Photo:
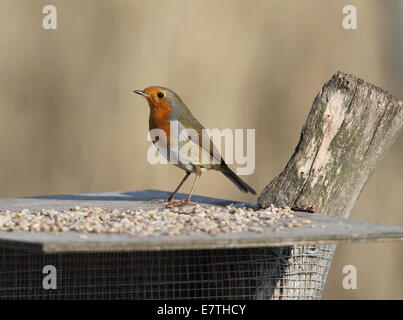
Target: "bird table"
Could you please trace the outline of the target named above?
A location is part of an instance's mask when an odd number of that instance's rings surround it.
[[[257,199],[257,205],[195,196],[191,199],[200,203],[193,206],[174,206],[170,208],[160,199],[167,199],[169,193],[158,191],[117,192],[111,193],[49,196],[0,200],[0,298],[49,298],[194,299],[317,299],[321,296],[337,242],[387,241],[403,240],[403,228],[347,219],[365,184],[403,129],[403,101],[384,90],[352,75],[337,72],[324,85],[315,98],[294,152],[283,171],[268,183]],[[262,175],[265,168],[259,168]]]
[[[231,299],[320,298],[324,283],[323,274],[328,272],[335,244],[341,242],[394,241],[403,240],[403,227],[379,224],[301,212],[294,212],[271,218],[277,210],[268,210],[262,211],[258,219],[251,220],[258,224],[264,222],[259,229],[250,228],[215,234],[208,231],[194,231],[182,234],[143,234],[138,230],[132,234],[126,233],[119,229],[109,233],[97,232],[93,229],[78,231],[31,231],[18,230],[0,231],[0,298],[71,298],[176,299],[227,298]],[[64,214],[68,225],[71,221],[67,217],[75,215],[79,224],[87,222],[97,209],[103,210],[106,225],[112,226],[123,222],[126,214],[146,213],[157,214],[156,218],[142,223],[150,225],[163,221],[169,214],[183,219],[203,215],[209,216],[227,209],[226,215],[231,217],[243,212],[245,217],[259,211],[256,204],[252,204],[198,196],[192,200],[197,202],[187,212],[181,213],[187,207],[165,208],[166,203],[158,200],[168,198],[169,192],[146,190],[134,191],[45,196],[4,199],[0,200],[0,225],[7,225],[4,217],[6,213],[23,222],[21,214],[32,215],[31,226],[37,221],[52,217],[54,224],[63,223],[57,213]],[[54,267],[57,272],[57,288],[47,290],[42,283],[48,266]],[[297,273],[307,273],[306,281],[292,281]],[[298,262],[291,253],[291,245],[299,247]],[[285,297],[284,288],[293,289]],[[179,194],[178,199],[185,198],[186,194]]]

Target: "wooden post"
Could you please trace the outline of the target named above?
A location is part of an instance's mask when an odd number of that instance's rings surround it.
[[[403,123],[403,102],[381,89],[351,75],[338,72],[324,86],[316,97],[301,134],[299,142],[294,153],[283,171],[267,185],[258,198],[258,202],[261,207],[266,207],[272,204],[279,206],[289,206],[295,210],[347,218],[364,185],[401,131]],[[307,255],[308,246],[295,246],[279,248],[279,258],[287,251],[288,261],[275,284],[264,283],[258,293],[259,298],[305,297],[310,298],[311,294],[304,291],[308,282],[316,281],[323,284],[329,271],[323,272],[322,279],[313,279],[312,275],[318,276],[317,265],[323,265],[323,259],[328,259],[330,265],[335,245],[317,247],[317,254]]]

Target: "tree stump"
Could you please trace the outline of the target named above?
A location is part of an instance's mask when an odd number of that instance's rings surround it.
[[[314,100],[312,107],[301,133],[300,139],[294,153],[283,171],[267,185],[258,198],[258,202],[261,207],[266,207],[272,204],[279,206],[289,206],[295,210],[347,218],[366,182],[383,158],[386,152],[398,136],[403,126],[403,101],[396,98],[387,92],[352,75],[337,72],[324,86]],[[323,272],[320,280],[318,278],[317,265],[325,266],[328,261],[329,268],[336,245],[317,246],[313,252],[312,247],[299,245],[288,247],[277,248],[280,257],[288,256],[288,263],[280,270],[277,283],[262,283],[258,296],[265,299],[290,298],[294,297],[307,298],[312,296],[309,291],[314,289],[306,284],[318,283],[316,290],[322,290],[328,271]],[[309,251],[316,254],[309,255]]]

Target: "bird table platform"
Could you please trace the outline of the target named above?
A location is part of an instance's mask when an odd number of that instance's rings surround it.
[[[0,199],[0,264],[0,298],[20,298],[87,299],[96,298],[175,299],[226,298],[241,299],[294,298],[319,298],[324,285],[323,274],[328,272],[335,242],[387,241],[403,239],[403,227],[393,226],[300,212],[292,212],[288,209],[271,207],[264,210],[253,204],[196,196],[192,205],[169,208],[159,199],[167,199],[169,192],[146,190],[137,191],[45,196],[7,199]],[[58,276],[57,290],[45,290],[43,286],[43,268],[50,265],[56,268]],[[295,274],[308,272],[306,265],[310,265],[310,277],[301,283],[292,280]],[[291,255],[291,245],[301,245],[299,253]],[[223,229],[218,233],[212,232],[211,223],[217,229]],[[180,193],[177,199],[184,199],[186,195]],[[143,230],[149,230],[155,234],[146,234]],[[299,263],[302,256],[305,263]],[[286,271],[285,266],[293,266]]]
[[[49,253],[70,252],[143,251],[241,248],[283,246],[295,244],[403,240],[403,227],[393,226],[300,212],[293,212],[278,208],[259,210],[257,205],[205,197],[195,196],[193,205],[167,207],[163,200],[170,196],[168,192],[149,190],[144,191],[46,196],[26,198],[0,199],[0,245],[4,247],[23,248]],[[177,199],[185,197],[183,193]]]
[[[0,200],[0,298],[74,298],[201,299],[317,299],[321,296],[337,242],[403,240],[403,227],[393,226],[350,220],[348,216],[365,184],[403,129],[403,101],[385,91],[354,76],[337,72],[323,87],[314,100],[294,152],[283,171],[268,183],[257,199],[258,205],[254,205],[201,197],[192,197],[199,205],[167,207],[160,199],[167,199],[168,193],[158,191],[125,192],[39,197]],[[60,279],[57,290],[44,290],[43,273],[52,265]]]

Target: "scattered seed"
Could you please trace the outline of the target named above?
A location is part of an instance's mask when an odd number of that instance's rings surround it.
[[[204,204],[193,204],[186,206],[175,203],[166,205],[166,202],[157,200],[149,203],[155,204],[152,208],[130,210],[126,209],[74,206],[68,209],[57,210],[51,209],[11,211],[0,212],[0,231],[7,231],[21,230],[31,232],[53,232],[60,236],[66,232],[77,232],[80,239],[88,239],[87,233],[101,233],[110,234],[123,233],[138,237],[146,237],[162,235],[176,236],[196,234],[202,232],[215,236],[225,233],[244,232],[253,232],[260,233],[272,231],[271,227],[280,223],[275,232],[284,227],[290,228],[312,223],[306,219],[299,219],[289,220],[292,216],[292,211],[288,208],[279,208],[272,205],[266,209],[238,208],[232,204],[225,207],[215,206]]]

